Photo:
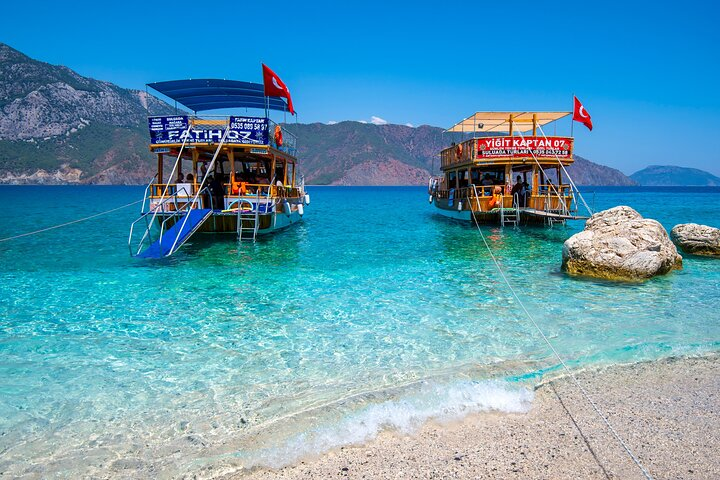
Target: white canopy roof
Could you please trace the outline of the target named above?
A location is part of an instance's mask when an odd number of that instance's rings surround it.
[[[510,120],[512,116],[513,131],[520,132],[525,132],[533,129],[533,115],[536,119],[537,125],[541,126],[569,115],[572,112],[477,112],[446,130],[446,132],[462,132],[466,133],[483,132],[510,133]]]

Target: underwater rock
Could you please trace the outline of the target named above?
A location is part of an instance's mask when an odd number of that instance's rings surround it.
[[[676,225],[671,231],[671,235],[673,239],[683,251],[693,254],[720,257],[720,229],[698,224],[689,223]]]
[[[682,268],[682,259],[663,226],[655,220],[643,218],[638,212],[628,206],[619,206],[595,214],[588,220],[583,231],[570,237],[563,245],[563,260],[562,269],[571,274],[583,275],[616,280],[635,280],[648,278]]]

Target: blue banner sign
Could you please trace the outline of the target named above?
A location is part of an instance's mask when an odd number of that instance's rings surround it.
[[[188,129],[189,121],[187,116],[170,116],[166,117],[150,117],[148,120],[151,139],[151,144],[165,144],[182,143],[182,137],[184,133]]]
[[[228,134],[227,142],[232,143],[264,145],[268,144],[268,118],[230,116],[229,120],[230,124],[230,130]]]
[[[205,143],[219,143],[223,137],[225,130],[225,126],[205,125],[200,122],[188,130],[189,120],[187,116],[172,116],[168,117],[149,117],[149,125],[151,140],[151,144],[181,144],[187,135],[186,144]],[[229,116],[229,130],[224,143],[260,145],[268,145],[268,118]]]

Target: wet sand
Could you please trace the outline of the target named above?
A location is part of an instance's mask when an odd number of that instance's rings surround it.
[[[538,385],[532,408],[527,414],[479,414],[452,425],[428,424],[414,436],[402,436],[386,431],[368,445],[345,447],[279,470],[261,469],[235,474],[226,478],[245,479],[315,479],[324,478],[381,479],[435,478],[484,479],[531,478],[535,479],[618,478],[627,479],[646,478],[568,378],[560,378]],[[714,355],[699,358],[666,360],[580,372],[577,378],[597,405],[639,460],[655,479],[708,479],[720,477],[720,357]]]

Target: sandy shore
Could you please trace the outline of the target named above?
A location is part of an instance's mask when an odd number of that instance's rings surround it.
[[[526,414],[480,414],[453,425],[428,424],[414,436],[401,436],[387,432],[368,445],[343,448],[280,470],[259,469],[231,477],[238,479],[314,479],[322,478],[381,479],[432,478],[530,478],[565,479],[588,478],[645,478],[570,380],[561,378],[538,385],[532,409]],[[707,479],[720,477],[720,357],[714,355],[695,359],[676,359],[582,372],[577,378],[631,449],[655,479]]]

